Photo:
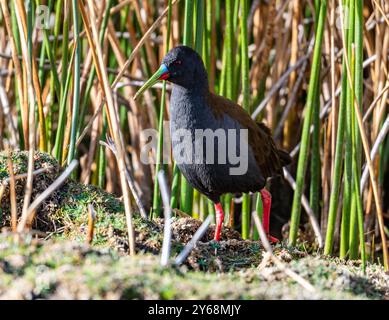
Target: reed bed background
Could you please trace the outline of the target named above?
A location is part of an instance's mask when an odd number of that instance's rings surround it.
[[[159,135],[158,148],[148,155],[158,163],[145,164],[139,155],[147,142],[140,136],[143,130],[153,128],[161,132],[169,115],[169,84],[164,83],[146,92],[141,99],[134,101],[134,93],[158,67],[163,55],[171,48],[179,44],[191,46],[201,54],[208,71],[211,90],[237,102],[256,119],[265,122],[271,129],[278,144],[291,153],[295,162],[283,172],[290,187],[281,198],[287,205],[288,245],[306,245],[301,238],[301,220],[306,212],[315,236],[310,241],[313,248],[345,258],[378,261],[388,267],[388,208],[389,140],[386,136],[389,129],[388,108],[389,3],[384,0],[307,0],[240,0],[185,0],[154,1],[124,0],[77,1],[63,0],[10,1],[0,0],[0,150],[30,150],[30,159],[23,212],[14,213],[23,221],[29,221],[34,149],[52,154],[65,167],[75,159],[79,160],[79,166],[71,176],[84,184],[92,184],[123,197],[130,239],[130,253],[134,253],[132,214],[140,211],[152,218],[164,214],[157,175],[160,170],[164,170],[171,189],[170,206],[202,220],[213,213],[213,206],[208,200],[190,187],[173,163],[162,163],[163,151],[163,136]],[[227,195],[222,199],[227,216],[226,224],[241,231],[243,238],[259,239],[251,212],[261,215],[262,203],[257,194],[241,196]],[[100,142],[112,139],[111,148]],[[19,226],[20,231],[26,227],[25,223]]]

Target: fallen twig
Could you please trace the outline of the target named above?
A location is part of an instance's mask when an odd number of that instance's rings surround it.
[[[48,172],[54,168],[52,167],[48,167],[46,168],[41,168],[34,171],[33,171],[32,175],[35,176]],[[23,174],[14,175],[15,182],[17,180],[19,180],[24,179],[28,177],[28,175],[27,173],[23,173]],[[3,180],[2,180],[0,184],[5,185],[7,185],[10,181],[10,177],[8,177]]]
[[[171,231],[171,220],[172,210],[170,206],[170,199],[169,190],[163,170],[158,172],[158,179],[160,187],[164,209],[164,235],[162,248],[161,259],[161,265],[165,267],[168,263],[170,255],[171,243],[172,232]]]
[[[207,217],[199,228],[193,236],[191,240],[189,241],[181,252],[177,257],[175,260],[175,264],[177,265],[181,265],[186,259],[189,254],[196,244],[199,239],[201,239],[207,230],[213,218],[212,215],[208,215]]]

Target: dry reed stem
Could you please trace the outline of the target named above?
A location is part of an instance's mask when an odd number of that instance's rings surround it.
[[[88,0],[88,4],[90,16],[90,21],[88,21],[83,1],[78,2],[84,24],[91,51],[92,51],[95,65],[101,87],[106,99],[107,105],[108,122],[110,123],[110,131],[115,143],[115,146],[117,151],[118,165],[120,177],[120,182],[123,195],[123,199],[125,210],[128,233],[129,241],[129,247],[130,255],[135,255],[135,246],[134,231],[132,219],[132,211],[130,201],[129,192],[126,179],[126,169],[124,144],[117,113],[115,108],[110,85],[108,79],[107,73],[104,66],[104,62],[102,52],[99,43],[98,34],[95,23],[95,15],[92,1]],[[89,25],[90,24],[92,31],[92,35]]]
[[[32,68],[29,57],[27,46],[27,36],[25,33],[26,27],[26,23],[25,16],[23,16],[24,10],[24,4],[19,0],[18,0],[16,8],[16,16],[20,34],[21,36],[21,44],[23,59],[24,60],[26,77],[29,106],[28,112],[29,114],[29,147],[28,164],[27,173],[28,173],[25,190],[25,194],[23,206],[22,217],[22,221],[26,221],[27,217],[27,210],[30,203],[32,193],[33,183],[33,176],[32,174],[34,167],[35,139],[35,94],[33,86],[32,73]],[[17,232],[19,232],[23,230],[25,226],[21,226],[19,223]]]
[[[272,87],[269,91],[267,95],[256,108],[252,114],[252,119],[256,119],[256,118],[262,111],[267,105],[270,100],[271,100],[275,93],[277,93],[292,72],[302,66],[305,61],[310,58],[310,53],[313,48],[311,45],[309,49],[308,48],[308,53],[302,57],[293,65],[288,68],[277,81]]]
[[[148,38],[152,33],[159,25],[164,17],[168,14],[168,6],[163,12],[157,19],[150,27],[137,44],[131,53],[130,57],[126,61],[117,75],[111,86],[113,90],[124,75],[131,62],[132,62],[137,55],[139,50]],[[105,102],[105,97],[100,107],[93,115],[84,129],[82,133],[78,139],[76,145],[77,145],[81,142],[83,137],[84,137],[91,127],[93,122],[97,116],[99,112],[101,112],[103,105]],[[181,0],[174,0],[171,5],[174,5]]]
[[[166,7],[164,11],[162,13],[144,34],[136,46],[131,53],[130,57],[128,58],[123,67],[115,79],[112,85],[113,89],[122,77],[128,67],[135,57],[142,46],[149,37],[154,30],[158,27],[164,17],[167,15],[168,11],[168,7]],[[173,0],[172,2],[172,6],[179,2],[181,0]]]
[[[10,13],[8,9],[8,5],[6,0],[1,0],[0,3],[3,12],[3,16],[5,24],[6,29],[9,37],[13,63],[15,71],[15,76],[17,84],[18,93],[21,109],[22,124],[23,128],[24,141],[28,143],[28,108],[27,101],[24,100],[23,89],[23,83],[21,67],[19,59],[14,36],[12,30],[10,18]]]
[[[294,65],[297,61],[299,51],[298,44],[298,38],[300,19],[300,0],[294,0],[291,4],[293,12],[292,15],[292,26],[291,49],[290,64]],[[285,122],[284,131],[284,139],[283,144],[286,150],[290,150],[292,142],[296,137],[293,133],[295,129],[296,122],[297,116],[297,106],[292,107]],[[299,88],[299,85],[295,86],[297,76],[297,72],[293,71],[290,75],[289,82],[289,91],[298,92],[293,88]],[[305,72],[301,71],[300,76]],[[302,77],[298,77],[301,78],[300,82],[301,84]],[[294,97],[297,96],[295,92]],[[294,106],[292,103],[289,105]],[[289,99],[290,102],[290,96]]]
[[[35,99],[37,103],[38,108],[39,128],[40,137],[39,142],[39,146],[42,151],[46,151],[47,143],[46,139],[45,120],[43,109],[42,95],[39,81],[38,72],[38,68],[36,62],[34,54],[34,50],[32,48],[31,57],[32,62],[27,70],[28,77],[32,76],[32,84],[34,89],[35,95]],[[21,35],[20,41],[23,47],[23,42],[27,42],[27,29],[26,14],[24,4],[22,0],[16,0],[16,9],[19,27],[19,31]],[[27,58],[27,54],[25,58]],[[23,28],[23,30],[20,29]]]

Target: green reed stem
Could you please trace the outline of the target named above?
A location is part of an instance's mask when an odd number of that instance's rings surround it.
[[[98,154],[98,167],[97,172],[98,170],[97,185],[101,188],[105,187],[106,168],[106,164],[107,160],[105,155],[106,149],[104,146],[99,145]],[[106,110],[104,107],[102,116],[103,118],[103,125],[102,129],[101,136],[105,138],[108,128],[108,124],[106,114]]]
[[[161,100],[159,117],[158,130],[159,131],[157,152],[156,165],[154,184],[153,202],[152,211],[152,217],[154,218],[160,216],[162,209],[158,178],[158,174],[162,167],[163,171],[163,165],[161,166],[163,162],[162,156],[163,152],[163,135],[164,113],[166,101],[166,81],[163,81],[163,86]],[[171,28],[171,21],[172,5],[171,0],[169,0],[168,7],[167,31],[166,38],[166,49],[165,54],[169,51],[170,38]]]
[[[350,211],[351,216],[350,221],[350,259],[357,259],[359,251],[358,226],[357,209],[356,202],[358,197],[355,193],[353,178],[356,173],[354,171],[356,168],[355,163],[353,166],[355,153],[353,141],[355,140],[355,125],[354,102],[355,104],[353,87],[355,86],[348,83],[347,112],[347,127],[345,158],[345,169],[347,163],[347,171],[345,171],[349,186],[350,202],[351,202]],[[350,66],[351,78],[354,79],[355,69],[354,33],[355,5],[355,0],[350,0],[349,5],[349,22],[348,47],[347,53],[350,61]]]
[[[194,0],[187,0],[185,3],[185,22],[184,29],[183,44],[192,47],[193,45],[193,24]],[[181,181],[180,207],[182,211],[189,214],[191,213],[193,201],[193,189],[184,176],[182,176]]]
[[[303,194],[305,176],[307,164],[310,140],[310,128],[312,120],[313,109],[315,106],[315,98],[316,88],[318,84],[321,61],[321,52],[323,33],[325,25],[325,21],[327,8],[327,1],[323,0],[321,3],[316,35],[311,73],[310,77],[307,101],[305,112],[305,117],[303,127],[300,151],[299,154],[296,182],[296,189],[294,195],[292,208],[291,221],[289,240],[289,244],[294,246],[296,243],[301,211],[301,198]]]
[[[78,7],[77,0],[72,1],[73,20],[74,42],[76,49],[74,61],[74,67],[73,90],[73,100],[72,115],[70,137],[70,141],[68,154],[67,161],[68,165],[73,160],[75,156],[75,152],[76,136],[79,116],[80,94],[80,85],[81,73],[80,69],[81,63],[81,51],[79,35],[79,28]]]
[[[344,258],[347,253],[346,248],[352,244],[352,247],[348,248],[350,251],[350,255],[358,251],[357,247],[358,245],[356,237],[356,210],[355,201],[352,205],[352,178],[353,174],[352,167],[352,128],[351,130],[352,122],[352,112],[354,101],[354,94],[349,83],[347,83],[346,98],[346,126],[344,142],[345,146],[344,155],[344,179],[343,198],[342,219],[341,234],[344,235],[344,239],[341,238],[341,244],[340,257]],[[347,33],[347,52],[349,57],[351,57],[351,52],[354,39],[354,7],[354,0],[348,0],[347,10],[349,12],[349,23]],[[347,227],[349,231],[347,235]]]
[[[242,106],[250,115],[250,94],[249,71],[248,42],[247,28],[248,6],[248,0],[242,0],[241,3],[240,32],[241,65],[242,81],[242,89],[243,101]],[[243,239],[247,239],[249,237],[250,223],[251,209],[250,202],[250,198],[249,194],[243,194],[242,213],[242,235]]]
[[[171,199],[171,203],[170,201],[171,208],[177,208],[179,203],[179,197],[180,183],[181,175],[178,167],[176,163],[174,161],[173,168],[173,177],[172,182]]]
[[[63,157],[62,153],[63,151],[63,147],[64,131],[66,124],[66,106],[70,84],[72,74],[70,65],[68,67],[69,58],[69,36],[70,16],[68,7],[64,7],[64,16],[62,32],[63,37],[61,51],[62,49],[62,57],[61,62],[62,66],[61,83],[61,95],[59,105],[59,110],[57,130],[55,140],[53,154],[60,163],[62,163]],[[68,66],[66,69],[65,66]]]
[[[262,198],[260,193],[256,193],[256,212],[261,221],[262,221],[263,217],[263,205]],[[258,240],[259,238],[259,234],[257,228],[254,228],[253,236],[253,240]]]
[[[70,64],[67,71],[67,75],[64,87],[64,90],[60,104],[59,112],[58,125],[54,148],[53,152],[55,156],[59,163],[62,163],[63,157],[62,151],[63,149],[63,143],[64,133],[66,122],[66,109],[67,97],[69,92],[70,86],[70,82],[72,77],[71,68]]]
[[[332,185],[330,197],[326,238],[324,252],[326,254],[331,254],[333,246],[335,225],[339,199],[340,188],[342,173],[342,164],[344,144],[344,139],[347,111],[347,72],[345,59],[343,57],[342,70],[342,77],[340,103],[338,119],[338,124],[336,142],[335,156],[334,171],[332,179]],[[349,219],[348,212],[344,212],[347,213],[342,218],[341,237],[341,247],[343,242],[344,249],[341,249],[343,253],[347,252],[349,228]],[[347,26],[345,26],[345,42],[348,43]]]
[[[225,37],[223,49],[225,56],[225,65],[222,66],[225,68],[225,89],[226,87],[225,96],[229,99],[233,100],[234,84],[234,77],[233,54],[233,37],[234,33],[233,16],[233,0],[226,0],[225,5],[226,22],[225,31]],[[224,209],[227,214],[230,215],[231,211],[232,194],[226,194],[224,201]]]
[[[319,217],[320,207],[320,174],[321,170],[320,151],[320,86],[318,82],[316,89],[314,107],[313,106],[312,122],[314,127],[312,135],[312,142],[311,165],[310,170],[311,174],[310,185],[310,206],[315,215]]]
[[[358,128],[357,117],[353,108],[353,155],[354,189],[354,194],[357,207],[358,223],[358,227],[362,265],[364,272],[366,265],[366,252],[365,247],[364,224],[364,217],[362,201],[362,197],[360,193],[361,162],[362,157],[361,140]],[[364,23],[363,18],[363,1],[361,0],[355,3],[355,28],[354,32],[355,40],[355,52],[354,83],[355,97],[361,109],[363,103],[363,27]]]

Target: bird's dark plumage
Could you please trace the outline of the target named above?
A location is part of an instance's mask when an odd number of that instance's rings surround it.
[[[180,46],[173,49],[167,54],[163,61],[169,70],[169,79],[173,84],[170,108],[170,124],[173,147],[173,155],[175,159],[179,159],[183,153],[189,151],[181,147],[183,143],[174,139],[174,135],[181,129],[189,130],[192,134],[192,145],[194,145],[195,130],[202,129],[221,130],[225,131],[227,138],[226,144],[229,145],[227,130],[232,129],[248,129],[248,171],[242,175],[229,175],[229,169],[235,166],[227,159],[226,164],[206,164],[186,163],[178,164],[180,171],[193,186],[212,200],[218,203],[220,195],[225,193],[256,192],[265,187],[266,179],[281,172],[281,168],[290,162],[290,158],[287,153],[277,148],[271,136],[270,130],[262,123],[256,123],[241,106],[223,97],[214,94],[209,91],[207,75],[202,59],[194,50],[184,46]],[[215,142],[214,154],[218,156],[219,150]],[[238,137],[236,145],[240,145]],[[205,154],[212,150],[204,150]],[[230,152],[227,147],[226,153]]]
[[[287,153],[277,148],[272,138],[270,130],[262,123],[256,123],[242,107],[227,99],[209,92],[208,78],[202,59],[194,50],[185,46],[180,46],[173,49],[164,57],[162,65],[137,93],[135,98],[154,83],[159,80],[168,80],[173,83],[170,105],[170,129],[174,158],[179,169],[191,185],[205,195],[215,203],[217,225],[215,232],[215,240],[219,241],[224,215],[220,200],[220,196],[225,193],[243,193],[260,191],[263,203],[263,224],[265,231],[269,232],[271,197],[270,193],[264,189],[267,178],[281,173],[282,167],[290,163],[291,159]],[[268,235],[271,241],[277,240]]]

